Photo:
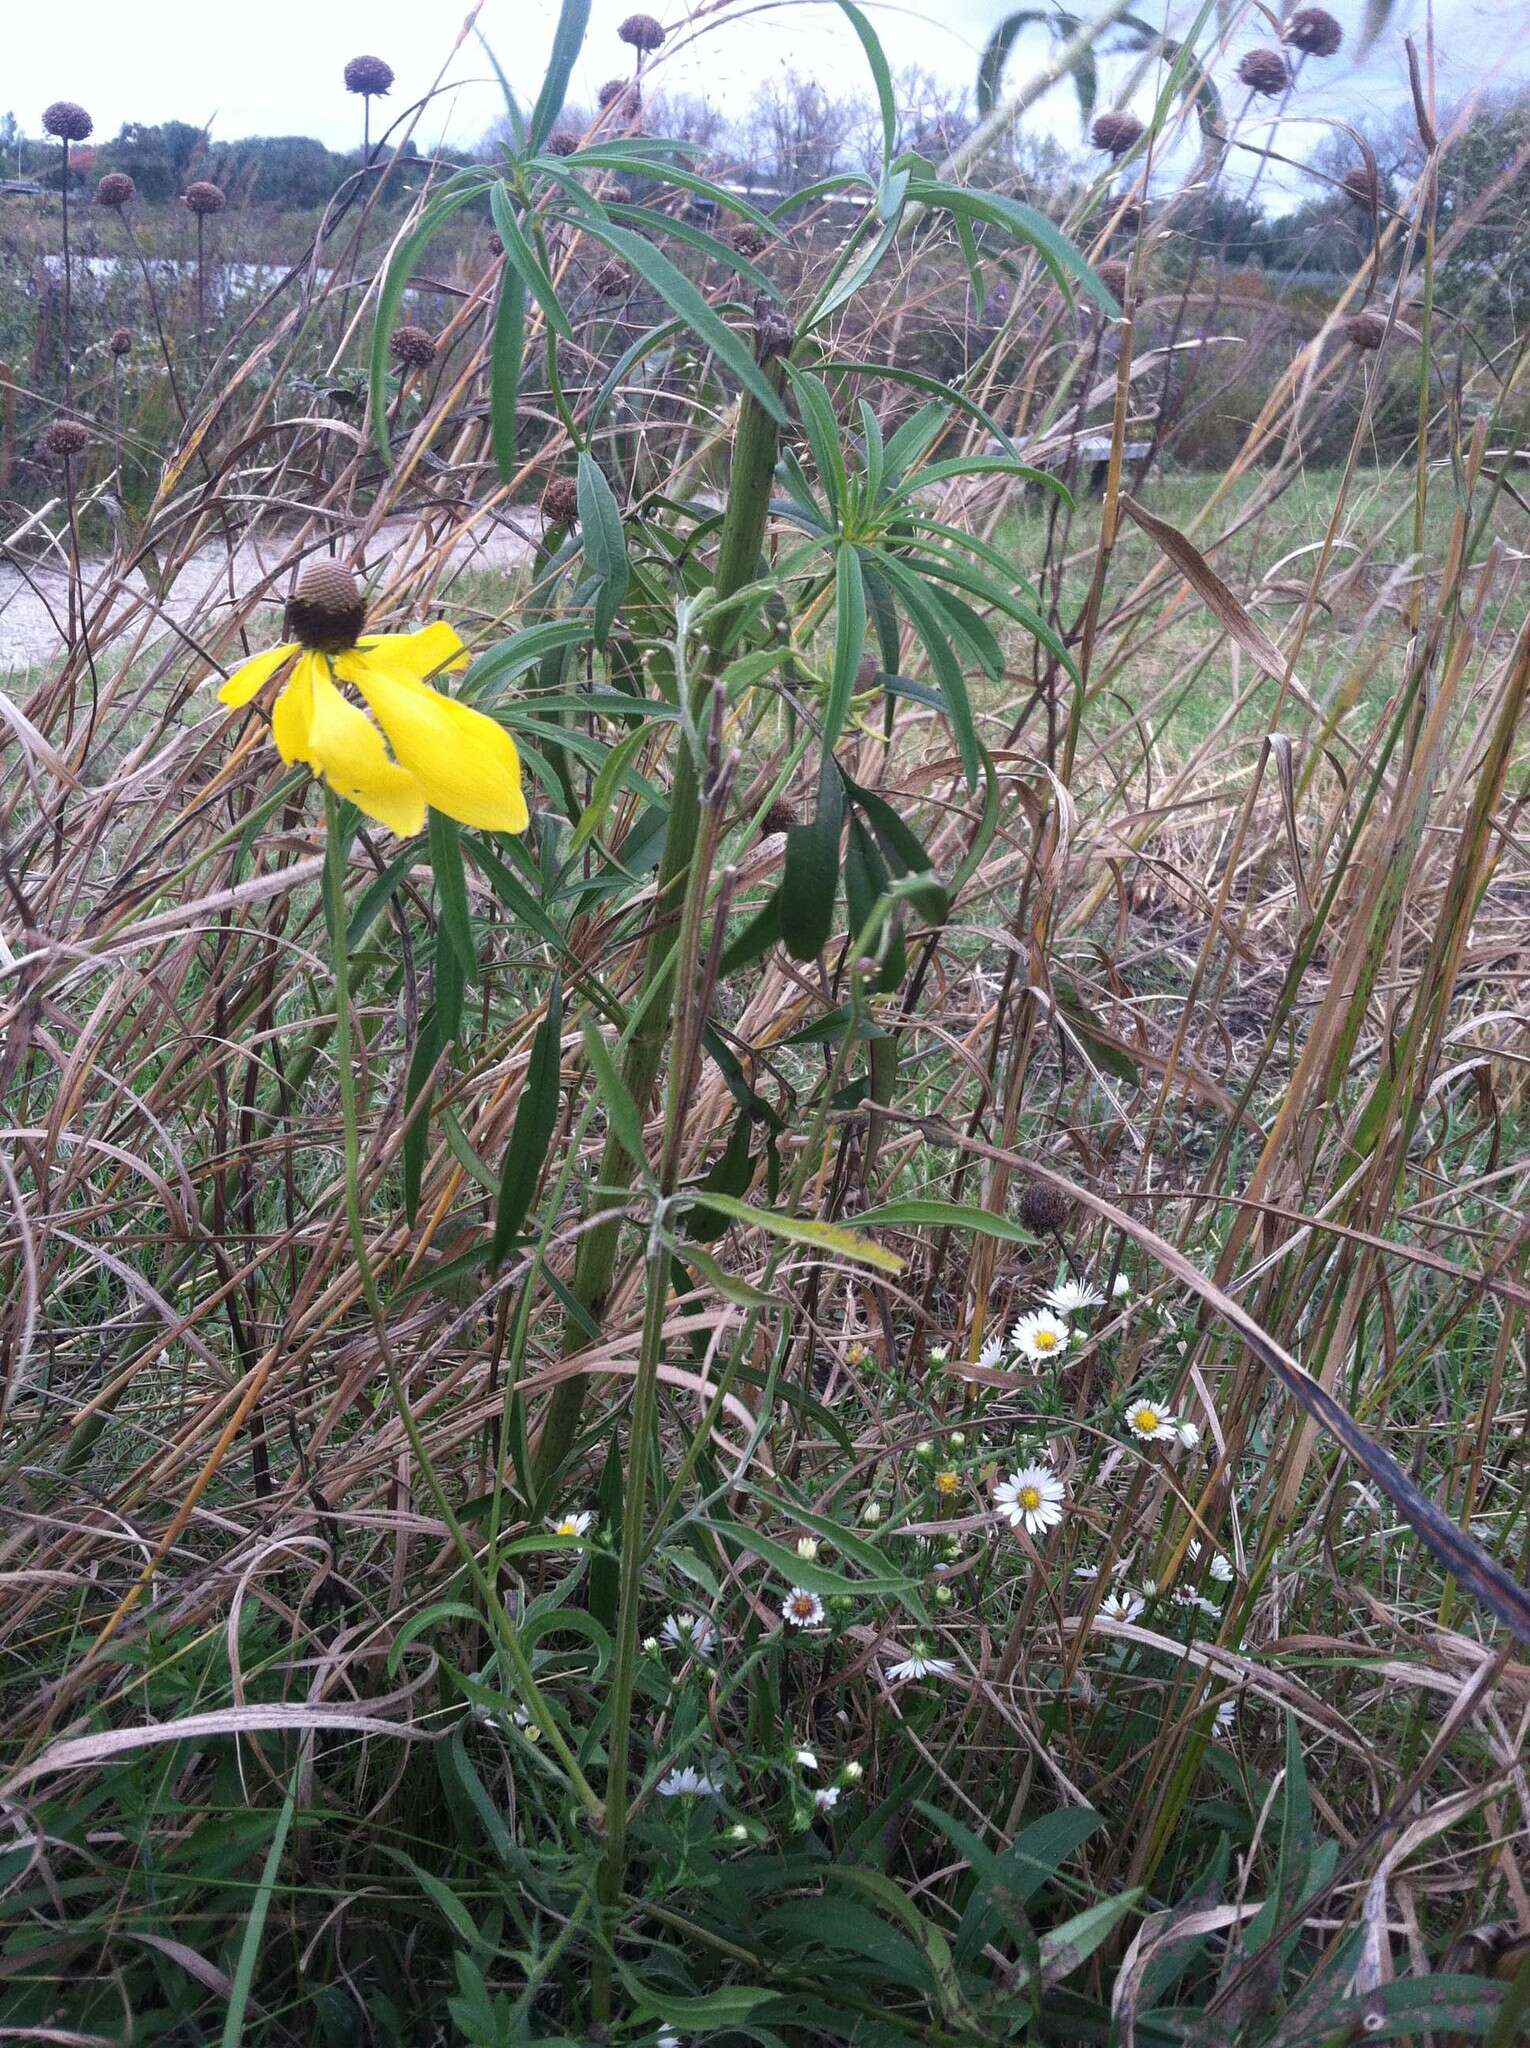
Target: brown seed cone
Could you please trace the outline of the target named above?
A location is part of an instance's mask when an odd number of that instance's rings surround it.
[[[89,444],[90,436],[83,423],[67,418],[58,418],[50,424],[43,435],[43,446],[49,455],[64,461],[82,453]]]
[[[394,82],[395,75],[391,67],[383,60],[373,55],[364,54],[351,59],[344,67],[344,83],[347,90],[354,94],[372,96],[386,96]]]
[[[621,181],[614,181],[600,194],[606,204],[630,205],[634,199],[631,188]]]
[[[119,327],[110,334],[107,341],[107,347],[110,354],[115,357],[121,357],[130,353],[133,346],[133,336],[128,329]]]
[[[1065,1194],[1047,1185],[1033,1182],[1024,1189],[1019,1202],[1020,1219],[1027,1228],[1039,1235],[1056,1232],[1068,1219],[1074,1206]]]
[[[651,52],[661,47],[665,39],[665,29],[655,17],[642,13],[636,13],[625,18],[618,27],[619,38],[630,46],[642,52]]]
[[[306,649],[330,655],[341,653],[354,646],[365,624],[365,599],[353,571],[340,562],[321,558],[306,565],[285,611],[284,636],[297,642]]]
[[[1291,15],[1282,28],[1282,38],[1288,46],[1304,54],[1324,58],[1334,55],[1342,45],[1343,31],[1335,17],[1322,7],[1311,6],[1299,9]]]
[[[573,524],[578,518],[578,496],[576,479],[560,475],[552,479],[544,489],[541,500],[541,508],[548,522],[555,525]]]
[[[1096,117],[1091,130],[1091,138],[1095,147],[1119,159],[1135,146],[1144,133],[1144,125],[1135,115],[1124,111],[1108,111]]]
[[[1369,163],[1362,163],[1345,172],[1341,182],[1345,192],[1373,211],[1379,203],[1380,196],[1378,175]]]
[[[769,245],[769,237],[760,229],[751,223],[745,223],[734,231],[729,239],[732,247],[736,252],[750,260],[758,258]]]
[[[1240,81],[1256,94],[1271,97],[1282,95],[1291,84],[1291,76],[1285,58],[1279,50],[1269,47],[1260,47],[1248,52],[1239,65],[1237,75]]]
[[[497,233],[491,231],[487,238],[490,253],[496,256],[502,255],[504,247],[502,239]]]
[[[1099,279],[1119,302],[1124,302],[1128,278],[1128,265],[1121,259],[1111,258],[1101,262],[1096,266]]]
[[[554,133],[548,138],[544,146],[546,153],[559,157],[567,157],[576,152],[579,146],[579,138],[572,131],[562,130]]]
[[[133,178],[125,172],[113,171],[107,173],[99,180],[95,196],[96,203],[104,207],[121,208],[132,202],[136,197],[136,189]]]
[[[760,834],[761,838],[784,835],[799,823],[798,813],[792,804],[784,798],[777,798],[769,807],[761,823]]]
[[[1341,329],[1346,339],[1358,352],[1375,352],[1381,348],[1386,332],[1386,321],[1375,312],[1363,311],[1341,322]]]
[[[192,183],[183,194],[183,202],[194,215],[211,216],[225,209],[226,197],[222,189],[215,183],[205,180],[199,180]]]
[[[390,341],[390,352],[398,363],[409,369],[425,369],[430,367],[435,359],[437,347],[436,338],[420,325],[405,323],[395,329]]]
[[[597,97],[601,110],[615,108],[621,118],[636,118],[642,111],[641,93],[637,85],[631,81],[617,78],[606,81],[599,89]]]
[[[599,266],[590,279],[592,288],[599,297],[622,297],[632,286],[632,273],[627,265],[619,260],[613,259]]]
[[[42,124],[45,132],[65,142],[82,142],[93,132],[93,120],[84,108],[72,101],[61,100],[49,104],[44,110]]]

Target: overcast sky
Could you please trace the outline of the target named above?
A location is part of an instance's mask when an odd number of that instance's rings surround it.
[[[476,142],[503,107],[481,49],[471,35],[453,55],[471,0],[261,0],[217,7],[206,0],[52,0],[45,6],[0,0],[5,15],[0,60],[0,112],[11,107],[26,133],[37,134],[42,106],[56,97],[78,99],[94,115],[98,137],[110,137],[125,120],[184,119],[227,141],[251,134],[309,134],[341,147],[358,141],[360,104],[341,87],[344,61],[363,51],[384,57],[398,75],[388,114],[427,91],[444,64],[452,88],[434,101],[416,133],[419,144]],[[784,6],[707,3],[704,32],[686,29],[695,14],[662,0],[644,0],[674,32],[658,77],[672,90],[710,97],[737,113],[766,76],[792,68],[816,75],[831,92],[854,91],[865,78],[864,60],[836,7],[802,0]],[[1530,47],[1525,0],[1437,0],[1435,14],[1440,102],[1446,106],[1471,91],[1530,82]],[[1423,39],[1427,0],[1397,0],[1377,48],[1357,66],[1347,49],[1324,65],[1309,64],[1296,105],[1315,123],[1325,118],[1358,121],[1406,104],[1405,29]],[[895,69],[915,63],[954,83],[971,83],[981,45],[1013,0],[922,0],[916,5],[883,6],[864,0]],[[477,23],[525,100],[534,95],[557,13],[553,0],[482,0]],[[616,38],[616,25],[639,0],[594,0],[591,31],[573,91],[588,102],[601,81],[629,69],[631,54]],[[1071,88],[1059,87],[1028,118],[1072,148],[1081,143]],[[1044,33],[1033,31],[1011,60],[1009,79],[1018,83],[1048,49]],[[1362,0],[1327,0],[1348,30],[1358,24]],[[1157,18],[1153,0],[1139,0],[1138,13]],[[1112,67],[1106,67],[1101,99],[1112,91]]]

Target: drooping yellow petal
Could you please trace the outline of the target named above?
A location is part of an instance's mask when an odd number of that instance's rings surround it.
[[[388,673],[409,675],[420,681],[441,670],[460,670],[468,665],[469,655],[455,629],[444,621],[437,621],[409,633],[363,636],[358,643],[359,653],[382,658]]]
[[[285,660],[297,651],[296,643],[288,643],[261,652],[242,664],[221,686],[218,692],[218,701],[231,708],[238,708],[249,703]]]
[[[436,691],[396,667],[386,653],[360,648],[335,658],[337,673],[358,688],[381,726],[399,764],[411,774],[431,805],[459,822],[482,829],[521,832],[530,820],[522,790],[517,750],[507,731],[487,716]]]
[[[309,738],[313,713],[313,679],[315,672],[323,673],[323,657],[305,651],[299,656],[286,685],[278,696],[272,712],[272,737],[284,762],[288,765],[311,760]]]
[[[425,816],[425,795],[415,777],[404,767],[389,758],[380,733],[357,707],[347,702],[335,686],[321,657],[312,657],[306,667],[311,693],[306,759],[336,792],[403,837],[420,832]]]

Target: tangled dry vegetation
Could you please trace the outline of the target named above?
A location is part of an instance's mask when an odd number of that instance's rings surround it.
[[[1431,174],[1452,140],[1418,71],[1428,168],[1257,408],[1223,476],[1166,478],[1157,459],[1174,368],[1218,330],[1194,275],[1165,298],[1154,266],[1221,156],[1214,131],[1176,191],[1146,176],[1252,33],[1240,20],[1176,59],[1158,115],[1060,224],[1105,276],[1065,294],[1021,216],[964,215],[892,154],[845,268],[843,228],[697,216],[694,164],[641,138],[631,94],[568,154],[541,120],[430,302],[402,297],[464,185],[429,190],[386,250],[365,211],[192,366],[152,500],[101,561],[85,546],[121,456],[99,414],[13,560],[58,632],[5,698],[3,842],[5,1914],[0,2010],[18,2040],[1261,2041],[1516,2039],[1526,2007],[1526,1104],[1530,873],[1525,844],[1523,334],[1441,328],[1432,282],[1469,223],[1433,220]],[[212,688],[276,630],[296,575],[328,556],[362,573],[374,626],[450,618],[477,656],[460,688],[518,738],[533,808],[530,831],[394,837],[277,760],[260,711],[229,718]],[[1414,381],[1416,452],[1377,468],[1373,410],[1401,362]],[[765,566],[741,509],[764,444]],[[1304,451],[1350,418],[1341,465],[1313,476]],[[344,380],[375,337],[367,419]]]

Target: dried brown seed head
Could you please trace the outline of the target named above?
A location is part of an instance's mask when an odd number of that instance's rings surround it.
[[[113,171],[107,173],[99,180],[95,196],[96,203],[104,207],[121,208],[132,202],[136,196],[136,189],[133,178],[125,172]]]
[[[729,238],[732,248],[747,259],[753,260],[763,254],[769,244],[769,237],[760,229],[751,223],[746,222],[735,230]]]
[[[548,138],[544,146],[546,153],[559,157],[566,157],[575,153],[579,147],[579,138],[572,131],[562,130],[554,133]]]
[[[107,346],[109,353],[114,357],[122,357],[130,353],[133,346],[133,336],[127,328],[118,327],[108,336]]]
[[[634,200],[631,188],[621,181],[614,181],[602,191],[601,197],[606,204],[629,205]]]
[[[42,125],[46,133],[66,142],[83,142],[93,131],[93,120],[84,108],[72,101],[61,100],[48,104],[42,116]]]
[[[284,635],[309,650],[334,656],[354,646],[365,624],[365,599],[354,573],[341,562],[326,559],[310,562],[301,573],[297,586],[285,609]]]
[[[599,89],[597,97],[601,110],[615,109],[619,117],[633,119],[641,114],[642,102],[640,90],[633,81],[616,78],[605,81]]]
[[[661,23],[650,14],[636,13],[625,18],[618,28],[619,38],[630,46],[642,52],[651,52],[661,47],[665,39],[665,31]]]
[[[560,476],[552,479],[544,489],[541,500],[541,508],[548,522],[555,525],[573,524],[578,516],[578,496],[576,479],[570,477]]]
[[[82,453],[89,444],[90,435],[83,424],[73,419],[59,418],[50,424],[43,436],[43,444],[47,453],[59,460],[66,461]]]
[[[428,330],[416,324],[404,323],[395,328],[390,340],[390,352],[398,363],[409,369],[427,369],[434,363],[437,349],[436,339]]]
[[[1135,146],[1144,133],[1144,124],[1134,115],[1125,111],[1108,111],[1096,117],[1091,130],[1091,138],[1096,148],[1106,152],[1114,158],[1120,158]]]
[[[362,54],[348,61],[344,68],[344,83],[347,90],[355,95],[382,96],[387,94],[394,83],[395,75],[391,67],[383,60],[374,55]]]
[[[1060,1229],[1072,1212],[1073,1204],[1066,1194],[1047,1185],[1033,1182],[1027,1186],[1021,1196],[1019,1205],[1020,1219],[1027,1228],[1038,1234],[1053,1233]]]
[[[1128,266],[1123,260],[1112,258],[1101,262],[1096,266],[1099,279],[1118,302],[1124,302],[1128,278]]]
[[[1344,191],[1371,210],[1375,210],[1380,198],[1378,175],[1369,163],[1362,163],[1345,172],[1341,181]]]
[[[1271,47],[1260,47],[1248,52],[1239,64],[1237,76],[1255,94],[1270,97],[1282,95],[1292,85],[1291,77],[1285,58],[1279,50]]]
[[[591,287],[597,296],[610,298],[624,295],[632,286],[632,273],[627,265],[619,260],[613,259],[599,266],[591,278]]]
[[[1347,341],[1359,352],[1374,352],[1380,349],[1386,334],[1386,322],[1380,315],[1369,311],[1363,311],[1350,317],[1341,323],[1341,329]]]
[[[194,215],[203,216],[215,215],[223,210],[226,204],[226,197],[222,189],[215,183],[205,180],[192,182],[183,195],[184,204]]]
[[[1340,49],[1343,39],[1343,30],[1333,15],[1321,7],[1312,6],[1297,9],[1282,26],[1282,38],[1287,45],[1301,53],[1320,58],[1332,56]]]
[[[784,835],[799,823],[799,817],[793,805],[784,798],[778,798],[768,807],[760,827],[760,837],[768,837]]]

